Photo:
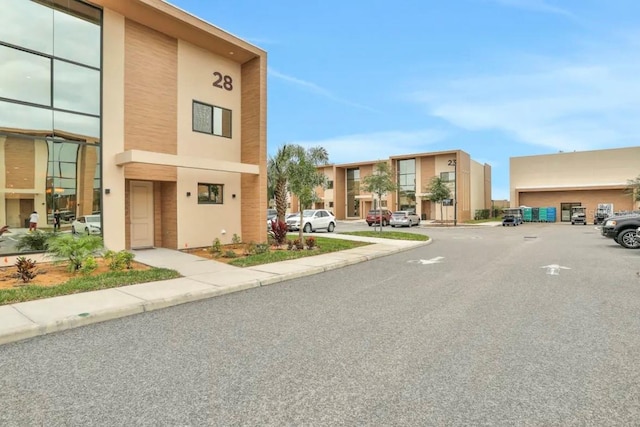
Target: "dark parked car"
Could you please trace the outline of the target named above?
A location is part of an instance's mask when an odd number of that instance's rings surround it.
[[[383,208],[379,209],[369,210],[366,219],[367,225],[371,226],[374,224],[378,224],[382,223],[382,226],[386,226],[389,224],[392,214],[390,210]]]
[[[626,215],[619,215],[610,217],[606,219],[601,229],[602,235],[613,239],[622,246],[629,249],[636,249],[640,248],[640,242],[636,237],[637,230],[640,226],[640,214],[630,214]]]

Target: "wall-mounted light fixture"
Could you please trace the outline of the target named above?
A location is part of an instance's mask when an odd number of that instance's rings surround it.
[[[105,189],[105,194],[110,194],[110,189],[108,188]]]
[[[186,196],[189,197],[191,196],[191,192],[186,192]]]

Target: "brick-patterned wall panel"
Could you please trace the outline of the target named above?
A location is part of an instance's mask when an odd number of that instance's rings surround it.
[[[458,193],[458,205],[457,209],[458,215],[457,220],[461,222],[469,220],[472,218],[471,213],[471,159],[468,153],[457,151],[457,171],[458,175],[455,179],[459,179],[459,184],[457,189]]]
[[[136,149],[172,154],[177,154],[177,40],[130,20],[125,20],[125,27],[125,134],[125,150]]]
[[[241,235],[244,241],[265,242],[267,237],[266,233],[265,218],[267,206],[267,179],[266,166],[267,162],[266,141],[266,58],[258,57],[242,65],[241,110],[241,162],[250,164],[259,165],[259,175],[241,174]]]
[[[613,203],[615,211],[626,210],[632,210],[633,204],[630,196],[624,193],[623,189],[614,190],[608,189],[606,190],[584,190],[562,191],[538,192],[525,192],[519,193],[519,205],[533,207],[556,207],[557,213],[556,221],[561,221],[561,203],[581,203],[581,205],[587,207],[587,219],[590,223],[594,216],[594,212],[597,207],[598,203]]]
[[[170,249],[178,249],[177,218],[177,184],[174,182],[160,182],[161,190],[162,206],[160,227],[161,231],[161,246]]]
[[[125,240],[125,249],[131,249],[131,234],[130,230],[131,228],[130,211],[130,181],[125,179]]]
[[[125,178],[132,180],[141,180],[164,181],[170,181],[174,182],[177,181],[177,169],[175,166],[140,164],[128,164],[124,166],[125,170]]]
[[[334,213],[337,219],[346,219],[346,169],[342,168],[335,168],[334,191]]]
[[[158,182],[153,182],[153,209],[154,237],[154,247],[163,247],[162,230],[162,217],[163,205],[162,207],[164,201],[162,197],[162,183]]]
[[[427,157],[422,157],[420,162],[421,174],[421,182],[417,186],[416,191],[419,193],[429,192],[426,189],[429,188],[431,179],[435,176],[435,157],[431,156]]]
[[[491,174],[492,174],[491,166],[485,163],[484,168],[484,188],[485,192],[484,203],[484,209],[490,209],[492,205],[492,178]]]
[[[7,137],[5,144],[5,176],[6,188],[23,189],[34,189],[35,183],[35,176],[34,172],[35,162],[35,142],[31,140],[17,138]]]

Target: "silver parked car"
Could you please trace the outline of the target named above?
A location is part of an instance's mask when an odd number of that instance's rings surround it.
[[[392,227],[403,226],[410,227],[415,225],[419,225],[420,221],[420,217],[413,211],[406,210],[402,211],[394,211],[391,216],[389,223]]]
[[[315,210],[303,210],[302,217],[298,214],[287,218],[286,220],[289,230],[298,230],[302,227],[303,231],[307,233],[314,232],[319,229],[325,229],[329,232],[333,232],[336,224],[336,220],[332,212],[322,209]]]
[[[275,219],[277,219],[277,211],[278,210],[269,208],[268,210],[267,208],[267,229],[270,230],[271,230],[272,225],[272,221]]]

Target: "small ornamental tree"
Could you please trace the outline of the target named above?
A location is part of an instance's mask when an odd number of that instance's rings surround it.
[[[82,236],[77,238],[70,234],[62,234],[50,239],[48,246],[48,252],[54,256],[59,261],[61,259],[69,261],[68,268],[70,272],[75,272],[80,270],[87,259],[100,251],[103,247],[103,243],[101,237],[90,235]]]
[[[375,165],[373,174],[366,176],[361,179],[361,188],[365,191],[376,195],[378,199],[379,212],[380,216],[380,232],[382,232],[382,220],[381,201],[383,196],[390,192],[395,191],[397,187],[389,164],[385,162],[380,162]]]
[[[630,194],[634,202],[640,201],[640,175],[634,179],[628,180],[627,182],[627,186],[625,190],[625,194]]]
[[[441,220],[444,224],[443,211],[443,207],[442,202],[447,199],[451,199],[451,191],[447,184],[438,176],[434,176],[431,180],[429,186],[426,191],[430,193],[429,199],[432,201],[440,204]]]
[[[328,152],[322,147],[314,147],[307,149],[300,146],[295,146],[288,169],[288,175],[289,191],[298,197],[299,203],[300,220],[299,241],[303,242],[303,206],[311,205],[314,200],[315,195],[314,191],[316,187],[326,188],[327,182],[327,177],[322,173],[318,171],[317,166],[328,163]]]

